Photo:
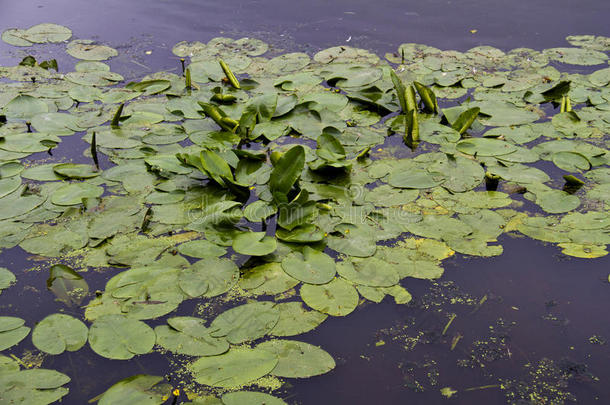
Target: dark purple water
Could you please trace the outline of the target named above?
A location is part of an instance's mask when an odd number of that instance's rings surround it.
[[[524,238],[501,237],[505,254],[495,258],[465,258],[460,256],[444,261],[445,274],[437,284],[416,280],[403,283],[415,298],[413,306],[396,306],[389,298],[380,304],[364,305],[347,317],[330,319],[314,331],[297,338],[322,346],[337,359],[337,368],[328,375],[290,382],[292,387],[279,392],[289,403],[314,404],[439,404],[445,402],[438,389],[449,386],[460,392],[449,401],[461,404],[506,404],[505,391],[495,388],[463,391],[468,388],[497,384],[498,378],[521,379],[531,387],[532,380],[524,366],[530,363],[534,369],[542,359],[549,359],[569,377],[566,388],[576,396],[579,404],[610,404],[610,351],[607,345],[591,344],[590,339],[594,334],[610,340],[610,323],[608,319],[610,258],[585,260],[563,257],[558,248]],[[597,0],[481,1],[322,1],[298,2],[294,1],[94,0],[0,0],[0,30],[12,27],[27,27],[40,22],[54,22],[71,27],[76,38],[93,38],[118,48],[122,55],[110,62],[113,69],[131,79],[150,72],[179,67],[170,47],[182,40],[206,41],[217,36],[253,36],[268,41],[278,50],[314,52],[325,47],[344,44],[370,49],[379,54],[394,51],[401,42],[419,42],[445,49],[465,50],[476,45],[491,45],[506,50],[517,47],[544,48],[569,45],[563,39],[569,34],[593,34],[610,36],[610,2]],[[70,393],[62,403],[82,405],[120,379],[138,373],[165,375],[169,362],[160,354],[142,355],[129,362],[111,361],[96,355],[86,346],[80,352],[46,357],[42,367],[57,369],[71,376]],[[29,326],[62,307],[46,289],[46,273],[24,272],[35,265],[20,248],[2,251],[0,264],[16,273],[18,284],[0,295],[1,314],[23,317]],[[83,146],[76,141],[63,142],[54,154],[82,159]],[[33,50],[36,54],[57,56],[61,70],[68,71],[76,60],[59,56],[61,46]],[[23,52],[0,42],[0,63],[7,64],[20,60]],[[109,274],[84,273],[92,291],[103,288]],[[18,354],[33,347],[29,338],[8,352]],[[444,337],[441,333],[451,312],[457,315]],[[482,363],[464,362],[476,348]],[[421,337],[413,350],[404,349],[421,332]],[[451,351],[451,340],[458,333],[464,336]],[[83,312],[79,309],[67,309],[78,316]],[[191,311],[188,302],[179,311]],[[488,299],[480,306],[474,305],[484,297]]]

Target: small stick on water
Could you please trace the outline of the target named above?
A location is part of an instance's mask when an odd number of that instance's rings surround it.
[[[468,388],[463,390],[464,391],[472,391],[485,389],[494,388],[499,388],[500,386],[500,384],[495,384],[491,385],[487,385],[475,387]]]
[[[446,333],[451,324],[456,317],[456,314],[452,314],[449,320],[443,330],[442,335],[444,336]]]
[[[487,294],[483,296],[477,305],[471,313],[470,313],[471,315],[477,312],[487,300],[488,298]]]
[[[31,122],[27,121],[26,123],[27,129],[27,131],[28,133],[32,133]]]
[[[405,62],[405,54],[404,49],[405,48],[401,49],[401,64],[404,64]]]
[[[452,341],[451,345],[451,349],[449,350],[453,351],[463,336],[462,334],[458,332],[453,338]]]
[[[182,70],[183,75],[185,72],[185,60],[184,58],[180,58],[180,59]]]
[[[92,134],[91,145],[91,155],[97,170],[99,171],[100,168],[99,165],[97,153],[96,137],[96,133],[95,130]]]

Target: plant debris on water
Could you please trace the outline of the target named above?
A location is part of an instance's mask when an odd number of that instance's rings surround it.
[[[460,53],[407,42],[383,58],[365,50],[339,45],[314,54],[289,53],[267,57],[269,45],[254,38],[215,38],[208,42],[180,42],[172,50],[183,61],[183,74],[156,72],[128,84],[104,62],[119,54],[114,48],[86,39],[74,39],[70,29],[50,23],[23,29],[8,29],[1,40],[20,48],[50,42],[66,44],[66,53],[80,60],[73,68],[27,56],[19,65],[0,68],[0,249],[18,247],[44,261],[38,266],[48,273],[47,287],[70,313],[48,313],[34,325],[14,316],[0,316],[0,349],[9,350],[30,336],[35,347],[48,355],[77,352],[87,344],[99,356],[122,361],[154,351],[187,357],[190,386],[173,387],[162,376],[136,375],[117,382],[93,400],[101,403],[162,404],[186,389],[192,404],[281,404],[286,402],[267,393],[244,390],[264,378],[304,378],[327,373],[337,366],[331,352],[293,338],[336,316],[347,316],[365,301],[379,302],[389,295],[398,304],[410,303],[409,282],[414,279],[439,279],[443,274],[442,261],[455,254],[490,257],[503,254],[498,238],[505,232],[559,245],[563,254],[584,259],[605,256],[610,238],[610,153],[610,70],[607,66],[610,38],[583,35],[567,37],[572,46],[538,51],[524,48],[505,51],[482,45]],[[0,356],[0,398],[8,403],[52,403],[67,395],[70,376],[48,369],[25,367],[15,356]],[[527,368],[540,394],[518,381],[504,381],[509,401],[543,395],[552,401],[572,395],[550,385],[545,376],[562,384],[571,376],[549,360]],[[489,339],[473,346],[463,366],[481,367],[494,356],[506,356],[504,336],[493,331]],[[70,137],[83,138],[81,162],[43,160]],[[179,311],[185,300],[222,304],[222,313],[194,314]],[[88,283],[89,268],[105,272],[106,288],[94,293]],[[10,269],[0,268],[0,290],[20,282]],[[439,336],[457,345],[461,337],[451,331],[454,313]],[[561,63],[591,67],[588,74],[561,72]],[[446,386],[441,394],[449,398],[458,392]],[[421,366],[434,375],[434,362]]]

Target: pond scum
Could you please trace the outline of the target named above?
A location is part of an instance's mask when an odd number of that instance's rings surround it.
[[[284,404],[283,400],[255,388],[326,373],[336,367],[332,356],[322,348],[293,339],[333,317],[349,315],[363,301],[379,302],[389,295],[399,304],[410,302],[409,280],[441,278],[443,260],[455,254],[490,256],[503,254],[497,239],[503,233],[519,234],[558,245],[566,255],[589,259],[606,255],[610,236],[610,173],[607,135],[610,131],[610,70],[607,66],[610,37],[568,36],[571,47],[536,50],[521,48],[505,52],[485,45],[460,53],[407,42],[383,59],[367,51],[340,45],[314,54],[289,53],[267,58],[268,45],[260,40],[216,38],[207,43],[181,41],[172,50],[182,61],[182,75],[160,71],[128,84],[103,61],[118,55],[115,49],[87,40],[72,40],[69,28],[43,23],[28,29],[10,29],[1,34],[4,42],[22,47],[49,42],[66,43],[66,53],[80,60],[69,73],[54,60],[39,61],[27,56],[18,66],[0,67],[0,248],[16,247],[46,260],[39,267],[49,275],[48,287],[65,305],[81,305],[82,319],[56,312],[30,326],[18,317],[0,316],[0,349],[6,351],[28,337],[39,351],[53,356],[87,346],[104,358],[125,360],[154,351],[186,357],[182,386],[171,386],[162,376],[136,375],[118,382],[93,400],[99,403],[163,404],[186,390],[192,404]],[[4,403],[48,404],[67,396],[70,376],[50,369],[31,367],[14,355],[0,357],[0,397]],[[25,164],[30,155],[50,151],[68,136],[82,137],[92,164],[62,163]],[[106,288],[94,294],[88,288],[86,269],[106,271]],[[187,299],[201,303],[202,317],[180,316],[179,305]],[[1,268],[0,288],[7,289],[17,281],[11,270]],[[590,66],[585,74],[561,72],[563,64]],[[224,311],[210,319],[205,306],[222,305]],[[533,374],[557,366],[544,362],[531,366]],[[166,324],[151,328],[146,322],[161,317]]]

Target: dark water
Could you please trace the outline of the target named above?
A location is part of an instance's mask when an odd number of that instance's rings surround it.
[[[610,404],[610,352],[607,345],[591,344],[590,339],[594,334],[610,340],[610,324],[608,320],[610,258],[587,260],[563,257],[558,248],[524,238],[518,239],[504,235],[501,240],[505,254],[495,258],[465,258],[460,256],[444,261],[445,275],[436,283],[415,280],[403,283],[415,298],[413,306],[397,306],[388,298],[382,303],[362,306],[346,318],[333,318],[299,339],[322,346],[337,359],[337,368],[328,375],[297,381],[279,393],[290,403],[315,404],[435,404],[447,401],[462,404],[506,404],[505,391],[495,388],[463,391],[468,388],[497,384],[498,378],[522,380],[527,386],[533,384],[524,365],[531,364],[534,370],[542,359],[550,359],[566,375],[570,375],[567,388],[583,404]],[[94,38],[118,48],[122,55],[110,62],[113,69],[131,79],[157,70],[177,68],[178,61],[171,53],[172,45],[182,40],[206,41],[217,36],[255,36],[272,44],[275,50],[314,52],[325,47],[343,44],[366,48],[381,54],[394,51],[401,42],[419,42],[445,49],[465,50],[476,45],[491,45],[506,50],[517,47],[544,48],[567,45],[563,38],[571,34],[610,35],[610,2],[601,0],[471,1],[298,1],[93,0],[0,0],[0,29],[29,26],[41,22],[54,22],[71,27],[77,38]],[[71,376],[70,393],[62,403],[82,405],[120,379],[137,373],[166,374],[169,360],[159,354],[142,355],[129,362],[111,361],[96,355],[86,346],[80,352],[47,357],[42,366],[59,370]],[[1,295],[1,313],[25,318],[29,326],[60,307],[47,291],[42,273],[24,271],[37,265],[18,247],[1,253],[0,264],[16,273],[19,283]],[[54,157],[66,156],[84,161],[82,145],[64,139]],[[23,54],[0,42],[0,63],[15,63]],[[92,291],[103,288],[109,274],[86,273]],[[450,400],[443,399],[438,389],[450,386],[460,392]],[[11,351],[18,355],[33,347],[29,338]],[[70,57],[57,58],[65,72],[74,61]],[[445,335],[441,334],[451,312],[457,316]],[[412,350],[404,349],[418,333],[424,334]],[[459,332],[463,337],[451,351],[451,339]],[[479,363],[467,362],[474,348]],[[183,305],[180,310],[181,314],[194,310]],[[75,317],[83,310],[73,309]]]

